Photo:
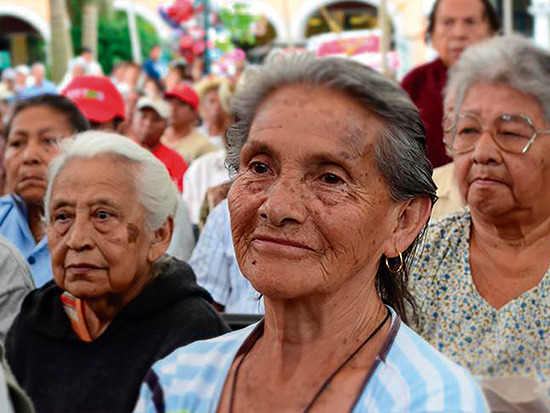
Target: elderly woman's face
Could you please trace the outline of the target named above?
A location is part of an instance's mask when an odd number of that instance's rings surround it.
[[[536,99],[504,84],[482,84],[471,85],[459,112],[475,114],[490,132],[483,133],[472,150],[464,153],[457,153],[453,156],[460,190],[463,197],[472,208],[489,216],[498,217],[511,212],[525,213],[531,218],[550,216],[550,160],[548,156],[550,152],[550,135],[546,134],[539,135],[526,153],[522,154],[511,153],[503,150],[497,145],[493,137],[495,132],[494,119],[503,114],[526,114],[533,122],[537,130],[549,129],[550,125],[545,122],[542,110]],[[518,128],[512,125],[511,133]]]
[[[242,271],[258,291],[269,297],[290,298],[319,293],[333,293],[343,284],[355,280],[362,286],[372,286],[379,260],[383,253],[393,252],[393,230],[398,220],[398,204],[391,200],[386,183],[375,167],[374,150],[382,130],[381,122],[361,106],[342,94],[325,90],[293,86],[282,88],[263,102],[252,124],[249,137],[241,152],[240,169],[229,195],[229,203],[234,244],[238,261]]]
[[[125,295],[131,294],[131,289],[142,283],[149,275],[150,263],[158,259],[151,247],[151,236],[145,225],[145,211],[136,193],[133,175],[135,167],[111,156],[103,155],[88,159],[78,158],[71,160],[55,179],[51,199],[48,206],[51,218],[48,224],[48,238],[55,282],[61,288],[80,298],[96,298],[109,296],[124,300]]]
[[[481,0],[441,0],[438,6],[433,29],[431,36],[432,43],[442,61],[449,67],[455,64],[464,50],[469,46],[491,36],[492,32],[488,19],[484,15],[484,8]]]
[[[6,192],[19,194],[27,203],[40,204],[44,196],[47,184],[47,168],[49,164],[59,151],[57,141],[72,134],[72,130],[67,121],[66,116],[46,106],[34,106],[23,110],[17,114],[13,120],[10,132],[6,142],[4,157],[6,176]]]

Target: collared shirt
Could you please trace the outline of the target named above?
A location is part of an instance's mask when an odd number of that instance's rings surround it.
[[[43,236],[37,244],[29,226],[27,215],[27,208],[25,203],[18,195],[11,194],[0,197],[0,233],[19,249],[19,250],[28,263],[30,267],[36,287],[39,288],[47,282],[53,279],[50,254],[47,243],[47,237]]]
[[[400,324],[393,310],[392,332],[377,359],[371,377],[365,384],[352,413],[374,412],[460,412],[481,413],[489,411],[483,395],[476,382],[468,372],[439,353],[403,323]],[[256,333],[257,324],[213,339],[197,342],[177,350],[153,366],[153,370],[160,380],[159,385],[163,392],[165,412],[215,413],[226,380],[235,357],[246,339]],[[156,412],[150,387],[144,383],[134,412]]]
[[[420,318],[417,332],[437,349],[476,375],[490,377],[529,376],[544,384],[550,395],[550,295],[550,268],[538,285],[496,310],[479,293],[472,279],[470,257],[470,236],[472,223],[469,207],[430,225],[426,234],[422,257],[411,272],[410,281],[411,292],[416,299]]]
[[[225,306],[225,312],[229,313],[250,314],[264,314],[263,302],[259,298],[259,294],[242,274],[239,269],[236,259],[231,233],[230,217],[227,200],[223,200],[210,214],[196,246],[189,261],[197,277],[197,283],[208,291],[212,296],[215,302]]]

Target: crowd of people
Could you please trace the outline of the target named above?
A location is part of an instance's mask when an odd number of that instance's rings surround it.
[[[518,410],[505,390],[488,399],[484,380],[503,378],[531,379],[534,393],[545,399],[550,395],[549,301],[550,268],[550,53],[518,35],[502,36],[492,3],[485,0],[437,0],[429,17],[427,37],[439,54],[436,60],[413,70],[400,84],[365,66],[344,58],[319,58],[307,53],[274,53],[261,64],[225,77],[208,75],[179,61],[165,67],[160,61],[161,47],[154,46],[145,64],[119,63],[107,77],[87,49],[71,63],[60,85],[47,81],[43,64],[4,70],[0,84],[2,153],[0,191],[0,411],[178,412],[480,412]],[[249,325],[237,330],[231,316],[247,317]]]

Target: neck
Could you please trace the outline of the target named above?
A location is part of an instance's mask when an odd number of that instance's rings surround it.
[[[473,209],[471,210],[472,224],[472,236],[474,236],[478,245],[504,250],[509,249],[516,252],[520,249],[530,248],[537,245],[541,245],[546,250],[550,237],[550,216],[541,221],[535,221],[526,213],[521,213],[522,216],[513,216],[507,215],[495,218],[486,216]]]
[[[216,136],[223,135],[225,132],[227,128],[226,126],[226,122],[222,119],[218,119],[213,122],[207,124],[207,129],[209,136]]]
[[[43,228],[42,221],[43,207],[38,204],[27,204],[28,220],[30,229],[33,236],[36,242],[39,242],[43,235]]]
[[[144,275],[136,276],[134,281],[122,294],[109,294],[96,298],[82,298],[86,305],[85,317],[88,330],[93,340],[100,336],[106,329],[117,313],[140,294],[145,288],[158,275],[156,269],[152,267],[148,267]]]
[[[172,126],[174,133],[174,137],[179,138],[184,137],[188,135],[192,132],[193,128],[193,124],[184,124],[182,125],[174,125]]]
[[[285,300],[277,300],[266,298],[265,303],[266,311],[264,336],[260,343],[264,351],[270,352],[272,357],[279,357],[283,365],[288,361],[291,365],[294,355],[299,355],[306,347],[313,352],[320,348],[321,352],[349,352],[348,346],[342,346],[343,342],[354,348],[356,342],[360,341],[370,334],[385,317],[387,311],[375,289],[365,283],[363,288],[359,288],[355,295],[345,294],[338,294],[331,296],[318,296],[305,299]]]

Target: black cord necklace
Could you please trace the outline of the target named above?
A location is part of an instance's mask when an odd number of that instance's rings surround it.
[[[389,318],[391,314],[389,310],[387,310],[387,315],[371,334],[361,343],[353,353],[344,360],[337,369],[333,371],[327,379],[326,379],[305,408],[302,413],[309,413],[309,412],[317,400],[330,384],[334,378],[362,349],[381,329]],[[233,408],[236,390],[238,375],[241,367],[245,358],[248,354],[253,346],[250,346],[243,355],[235,369],[231,390],[229,404],[229,413],[233,413]]]

